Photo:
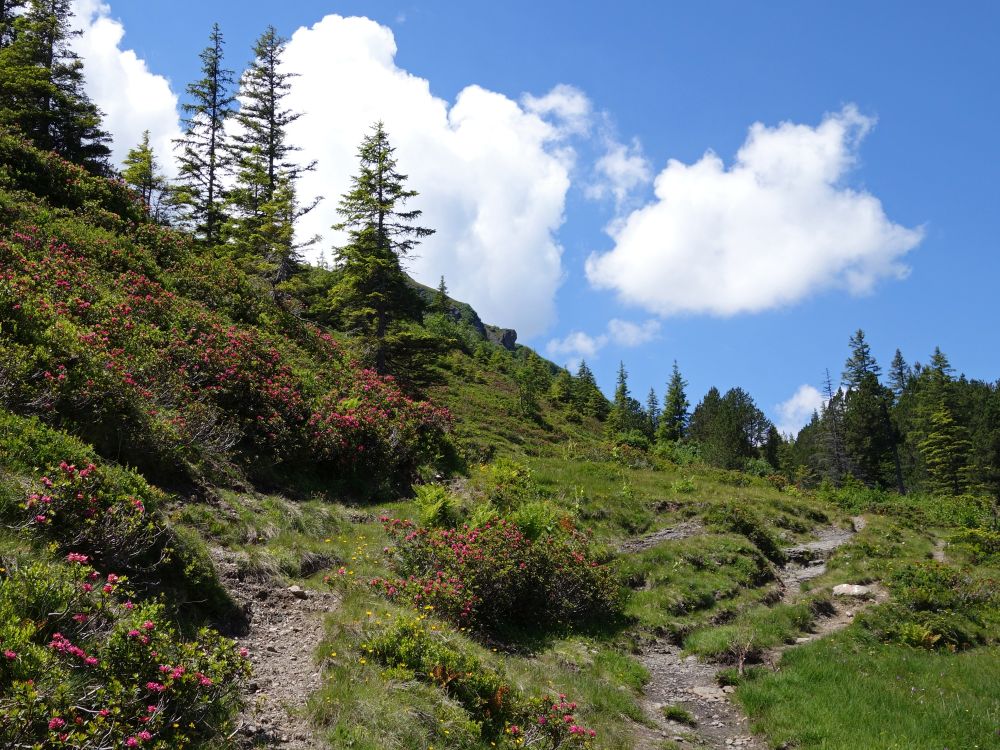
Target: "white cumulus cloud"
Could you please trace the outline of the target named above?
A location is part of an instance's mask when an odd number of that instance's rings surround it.
[[[132,50],[121,48],[125,30],[121,22],[111,17],[110,6],[99,0],[73,0],[74,26],[83,33],[73,40],[73,49],[84,59],[85,91],[104,114],[104,127],[112,136],[112,161],[119,167],[129,150],[140,142],[144,130],[150,130],[151,144],[165,173],[172,176],[175,171],[172,156],[172,140],[180,135],[177,97],[166,78],[151,72],[146,63]]]
[[[655,200],[612,225],[613,249],[591,255],[586,264],[587,277],[595,287],[615,290],[622,300],[663,316],[681,313],[704,313],[721,316],[760,311],[797,302],[811,293],[828,288],[843,288],[855,294],[869,292],[880,278],[903,278],[908,271],[901,258],[921,241],[924,232],[891,223],[875,195],[844,186],[842,180],[856,164],[858,145],[875,122],[850,106],[825,117],[817,127],[785,122],[775,127],[753,124],[731,167],[710,151],[691,166],[672,159],[655,180]]]
[[[612,138],[607,138],[605,144],[605,152],[594,165],[595,178],[585,189],[585,193],[590,199],[600,200],[609,196],[614,199],[616,207],[622,207],[630,195],[636,188],[648,184],[652,177],[650,165],[643,153],[637,138],[627,145]]]
[[[824,405],[825,400],[822,394],[815,387],[803,383],[789,399],[777,405],[776,410],[778,417],[777,429],[784,435],[796,436],[803,426],[809,422],[814,412],[820,411]]]
[[[562,249],[554,235],[561,225],[574,157],[567,138],[585,128],[591,105],[583,94],[565,84],[540,97],[525,96],[520,102],[472,84],[461,91],[453,103],[433,95],[429,82],[395,65],[396,45],[392,30],[366,18],[329,15],[309,28],[301,28],[292,35],[285,56],[285,70],[296,73],[286,105],[305,114],[289,128],[289,141],[301,146],[303,159],[317,159],[318,169],[300,180],[301,197],[326,196],[320,206],[302,220],[301,235],[324,234],[326,247],[344,241],[328,229],[337,220],[336,203],[357,170],[357,146],[374,121],[382,119],[396,152],[399,170],[408,176],[408,186],[420,192],[406,207],[423,210],[422,225],[438,230],[418,247],[408,269],[418,280],[434,286],[443,274],[454,297],[470,302],[486,321],[516,328],[524,339],[545,330],[555,319],[554,295],[562,279]]]
[[[610,344],[628,348],[640,346],[657,338],[661,328],[660,322],[652,319],[639,323],[617,319],[610,319],[604,332],[594,335],[579,331],[574,331],[562,338],[550,340],[546,347],[547,354],[554,358],[564,358],[570,368],[577,365],[581,359],[594,358],[605,347]]]

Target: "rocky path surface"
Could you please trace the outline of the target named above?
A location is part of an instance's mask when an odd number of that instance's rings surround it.
[[[633,554],[647,550],[667,540],[680,540],[695,535],[703,530],[701,526],[695,522],[683,522],[675,526],[667,528],[623,542],[619,548],[620,552],[624,554]]]
[[[696,747],[723,750],[734,748],[764,750],[766,744],[750,733],[747,718],[730,699],[733,687],[719,687],[716,677],[720,665],[700,662],[693,656],[683,657],[681,648],[661,638],[644,647],[639,658],[651,675],[646,687],[643,708],[654,727],[637,726],[637,749],[652,750],[662,747],[664,742],[672,741],[679,747]],[[815,541],[785,549],[790,562],[777,571],[784,603],[794,601],[801,593],[801,583],[823,574],[826,562],[835,550],[850,540],[865,524],[864,518],[852,518],[853,529],[831,527],[820,530]],[[764,662],[774,665],[784,650],[833,632],[850,624],[856,612],[869,601],[884,598],[884,591],[872,586],[868,593],[846,605],[836,605],[830,615],[817,621],[814,632],[790,644],[765,653]],[[645,550],[663,540],[685,538],[700,529],[692,523],[683,535],[676,533],[680,526],[624,543],[622,552]],[[688,712],[696,722],[693,727],[664,717],[663,708],[676,705]]]
[[[249,580],[241,576],[236,556],[227,550],[215,549],[212,554],[221,580],[247,614],[249,622],[248,632],[236,636],[239,645],[248,649],[253,667],[253,675],[249,684],[246,706],[237,723],[237,730],[230,739],[232,748],[281,748],[285,750],[319,750],[325,746],[313,733],[305,714],[306,703],[310,695],[321,687],[321,673],[314,660],[315,651],[324,634],[323,615],[339,605],[339,599],[332,593],[305,591],[296,586],[286,588],[272,581]]]

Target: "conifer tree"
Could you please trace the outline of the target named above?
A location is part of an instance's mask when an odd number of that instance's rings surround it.
[[[233,114],[233,72],[223,66],[224,40],[218,24],[214,24],[209,39],[209,45],[200,53],[202,76],[199,80],[188,85],[186,91],[189,101],[182,105],[184,135],[174,143],[178,149],[179,179],[178,202],[186,206],[189,220],[193,223],[195,232],[209,245],[220,242],[222,227],[226,217],[223,177],[229,163],[229,157],[225,132],[226,123]]]
[[[140,143],[129,151],[123,164],[122,176],[126,183],[136,191],[146,207],[149,215],[154,221],[160,222],[165,220],[168,209],[169,197],[168,183],[165,177],[160,171],[159,163],[150,144],[150,131],[146,130]]]
[[[13,43],[16,34],[15,21],[18,16],[27,3],[27,0],[0,0],[0,51],[9,46]]]
[[[593,373],[584,359],[581,359],[574,382],[574,402],[581,411],[602,421],[608,418],[609,406],[606,398],[599,388]]]
[[[422,212],[418,210],[404,210],[405,204],[419,193],[406,188],[406,176],[398,171],[394,152],[382,123],[378,122],[362,141],[358,154],[360,165],[358,174],[352,178],[352,189],[342,196],[338,208],[342,220],[333,229],[348,232],[349,242],[335,251],[340,273],[329,297],[329,312],[345,327],[359,332],[370,340],[376,369],[385,373],[388,353],[386,339],[394,322],[418,319],[422,306],[419,296],[408,283],[401,261],[421,240],[435,231],[415,224]]]
[[[912,376],[912,370],[906,362],[899,348],[897,348],[893,359],[890,365],[889,380],[889,384],[897,400],[903,393],[906,389]]]
[[[442,275],[432,303],[431,308],[434,312],[442,314],[447,314],[451,308],[447,292],[447,288],[444,276]]]
[[[658,399],[654,388],[651,387],[647,396],[645,413],[647,418],[647,436],[652,440],[656,433],[660,418],[660,409]]]
[[[867,374],[873,374],[877,379],[880,375],[880,368],[871,353],[870,347],[866,341],[864,331],[859,328],[851,337],[849,343],[851,354],[846,363],[842,377],[844,384],[848,390],[856,388]]]
[[[664,401],[663,409],[657,433],[657,440],[665,442],[673,442],[683,439],[686,435],[689,418],[688,410],[690,405],[686,396],[685,389],[687,384],[682,377],[676,361],[674,361],[671,375]]]
[[[53,151],[96,174],[110,173],[108,135],[101,127],[101,113],[84,91],[83,62],[70,46],[70,40],[80,33],[71,28],[72,11],[71,0],[30,0],[26,3],[5,4],[0,19],[0,36],[3,40],[0,49],[0,125],[13,126],[40,148]]]
[[[930,486],[933,490],[944,493],[961,494],[968,486],[967,466],[971,445],[967,428],[955,421],[947,406],[942,401],[930,416],[930,431],[919,445],[927,469]]]
[[[298,164],[292,156],[301,148],[287,142],[287,127],[303,115],[286,108],[283,103],[291,87],[290,80],[296,75],[280,69],[287,40],[279,36],[274,26],[269,26],[255,43],[253,50],[254,58],[240,79],[239,96],[240,108],[235,118],[240,127],[229,146],[233,162],[238,174],[237,183],[242,182],[243,175],[249,172],[259,177],[259,191],[244,192],[244,198],[252,198],[251,203],[238,203],[237,207],[245,214],[257,214],[262,204],[271,200],[278,186],[279,179],[287,179],[293,186],[303,174],[316,168],[316,161],[304,165]],[[318,199],[310,206],[300,210],[303,214],[315,206]]]

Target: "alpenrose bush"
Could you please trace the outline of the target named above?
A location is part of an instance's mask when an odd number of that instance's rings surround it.
[[[100,450],[109,449],[143,469],[170,475],[193,466],[204,470],[242,453],[250,470],[301,463],[333,475],[406,479],[418,463],[435,458],[450,420],[447,411],[405,397],[393,380],[362,369],[346,357],[334,340],[311,325],[295,321],[294,337],[233,323],[220,313],[168,290],[151,256],[120,236],[94,228],[88,236],[76,224],[68,227],[79,235],[69,242],[40,227],[24,224],[0,232],[0,396],[16,410],[69,421]]]
[[[421,609],[427,607],[463,626],[494,631],[505,628],[569,626],[606,621],[619,615],[623,605],[623,589],[611,562],[593,557],[586,539],[576,531],[561,531],[530,540],[515,523],[501,519],[476,527],[464,526],[460,529],[430,529],[416,526],[412,521],[382,517],[383,526],[395,542],[391,560],[398,577],[373,579],[370,584],[390,599],[405,602]]]
[[[106,570],[131,571],[139,567],[149,567],[159,561],[148,559],[164,531],[147,511],[149,487],[140,487],[136,479],[129,486],[127,474],[119,472],[110,480],[106,470],[91,463],[81,468],[62,460],[59,466],[40,478],[38,490],[28,494],[23,507],[25,518],[21,527],[35,531],[55,541],[60,548],[84,553]]]
[[[403,615],[373,634],[361,645],[362,651],[388,668],[387,675],[396,678],[415,679],[435,685],[460,705],[479,726],[484,737],[495,738],[493,745],[504,748],[531,747],[541,750],[588,747],[596,732],[585,727],[575,716],[577,705],[564,695],[528,697],[515,687],[501,666],[490,666],[474,654],[458,648],[456,635],[436,627],[429,628],[426,616]]]
[[[70,551],[61,562],[8,563],[0,572],[0,747],[87,749],[140,747],[155,750],[195,746],[226,731],[244,679],[249,675],[248,653],[210,629],[202,629],[194,640],[182,640],[166,618],[162,606],[154,602],[134,603],[130,597],[125,577],[93,568],[87,555]]]

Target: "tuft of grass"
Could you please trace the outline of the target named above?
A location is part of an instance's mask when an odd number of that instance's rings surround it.
[[[741,613],[731,622],[721,626],[701,628],[688,635],[684,642],[685,649],[691,653],[713,660],[740,664],[757,659],[763,650],[791,641],[811,626],[814,620],[813,611],[807,602],[789,605],[779,605],[772,607],[753,607]]]
[[[673,705],[663,706],[662,713],[666,719],[688,726],[693,727],[697,725],[697,721],[692,714],[681,706]]]

